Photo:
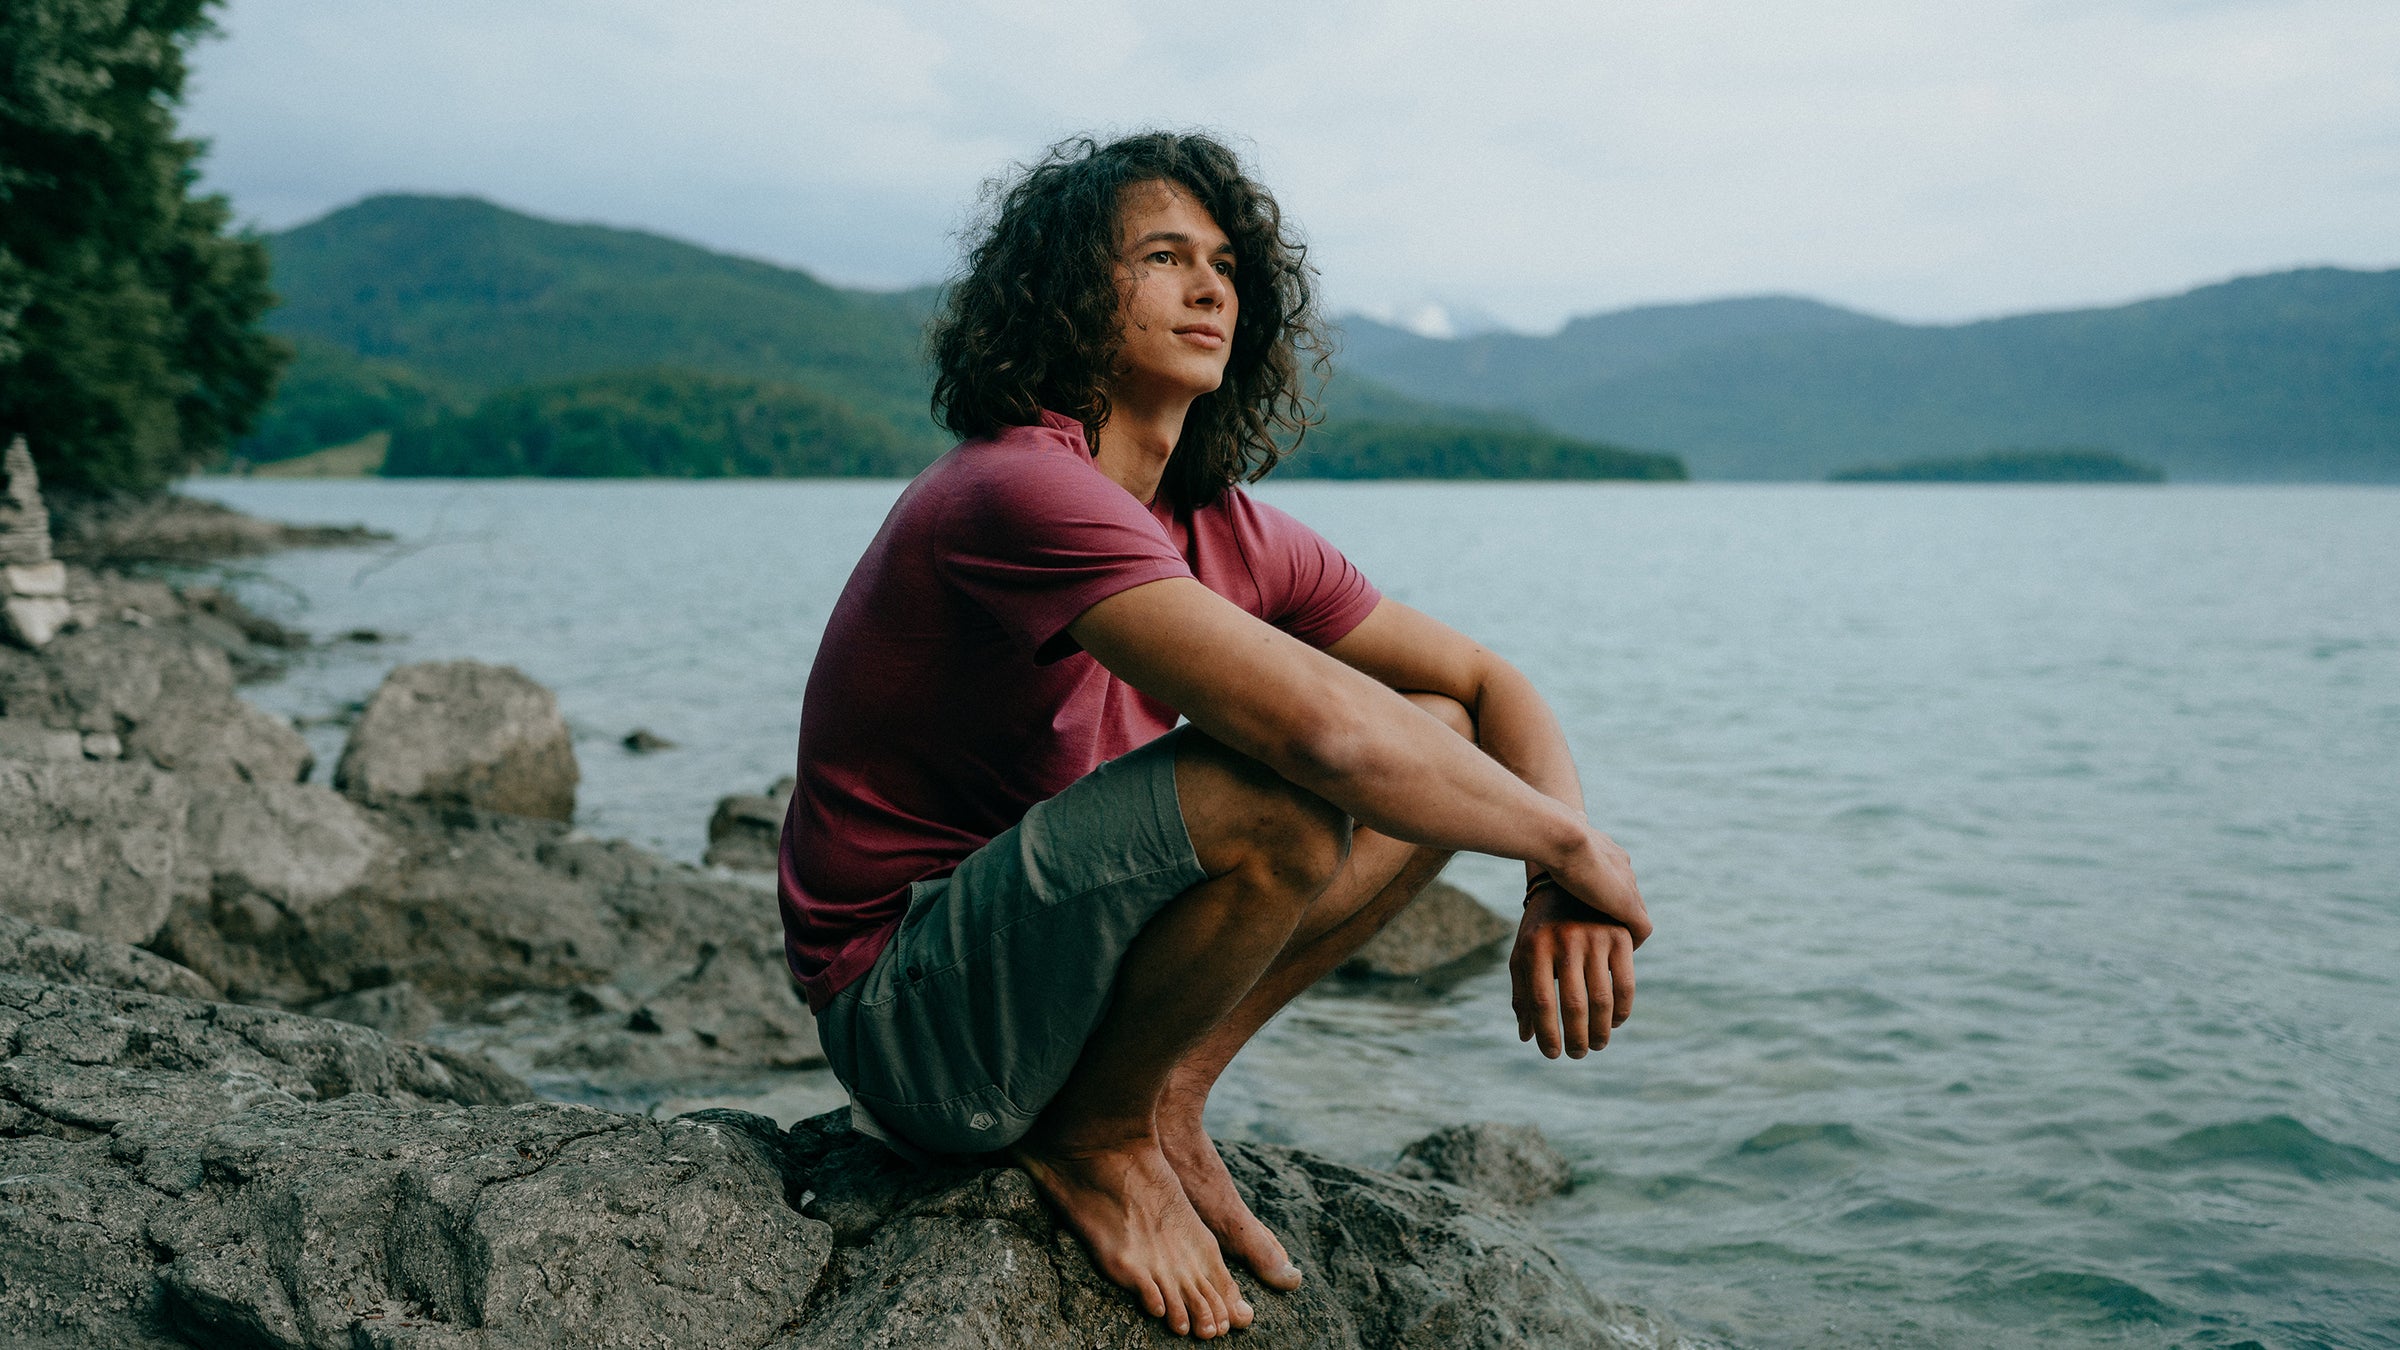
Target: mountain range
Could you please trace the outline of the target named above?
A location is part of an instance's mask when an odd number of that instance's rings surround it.
[[[1949,325],[1909,325],[1800,297],[1766,296],[1636,308],[1579,318],[1549,337],[1500,332],[1436,339],[1355,315],[1345,320],[1325,432],[1278,472],[1338,475],[1657,477],[1812,479],[1862,465],[2015,450],[2096,449],[2159,465],[2177,480],[2400,480],[2400,272],[2317,268],[2238,280],[2140,304]],[[453,471],[545,460],[516,448],[486,456],[469,425],[480,405],[505,395],[505,408],[475,426],[524,428],[531,408],[562,417],[576,398],[606,393],[613,419],[647,404],[673,401],[676,451],[657,472],[710,472],[756,460],[756,445],[716,445],[706,427],[738,422],[740,399],[791,409],[792,427],[887,427],[873,455],[821,453],[786,435],[780,472],[850,472],[929,460],[947,441],[928,419],[921,333],[939,290],[868,291],[834,287],[806,273],[632,230],[548,221],[473,198],[380,195],[268,238],[281,305],[268,322],[300,349],[274,409],[242,453],[280,459],[375,432],[447,425],[440,461]]]
[[[2178,481],[2400,481],[2400,272],[2314,268],[2238,279],[2136,304],[1945,325],[1909,325],[1798,297],[1770,296],[1635,308],[1576,319],[1554,336],[1492,334],[1442,341],[1359,318],[1347,322],[1343,369],[1406,388],[1421,399],[1518,411],[1564,432],[1676,452],[1699,478],[1810,479],[1868,462],[1977,454],[2003,448],[2093,447],[2156,464]]]

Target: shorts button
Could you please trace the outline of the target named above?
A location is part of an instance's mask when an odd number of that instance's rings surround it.
[[[995,1117],[989,1112],[976,1112],[969,1121],[970,1128],[978,1132],[991,1129],[997,1122]]]

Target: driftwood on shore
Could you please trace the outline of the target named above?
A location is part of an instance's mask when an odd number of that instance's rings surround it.
[[[397,670],[342,756],[341,791],[312,780],[309,748],[290,726],[241,700],[236,684],[300,640],[215,591],[68,567],[68,622],[40,652],[0,645],[0,1344],[34,1346],[1146,1346],[1173,1340],[1103,1280],[1014,1168],[912,1169],[827,1115],[782,1128],[762,1115],[710,1110],[666,1121],[537,1095],[636,1105],[821,1064],[812,1022],[785,975],[771,893],[753,879],[685,865],[573,831],[574,752],[553,700],[514,672],[462,662]],[[1586,1291],[1522,1219],[1475,1190],[1522,1202],[1548,1192],[1557,1163],[1516,1134],[1473,1134],[1421,1151],[1415,1181],[1271,1147],[1228,1146],[1234,1177],[1312,1276],[1293,1296],[1248,1287],[1260,1321],[1241,1341],[1254,1346],[1668,1346],[1687,1343],[1668,1325]]]

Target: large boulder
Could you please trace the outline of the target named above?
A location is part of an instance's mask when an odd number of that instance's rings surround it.
[[[572,819],[579,774],[568,730],[552,693],[511,667],[461,661],[401,666],[390,673],[352,730],[336,770],[335,786],[366,802],[413,800],[455,803],[527,817],[564,821]]]
[[[190,796],[178,778],[144,765],[117,763],[34,763],[0,760],[0,910],[25,920],[130,944],[147,943],[160,929],[177,897],[198,884],[190,868],[185,830]]]
[[[1030,1346],[1158,1347],[1184,1345],[1094,1270],[1081,1243],[1058,1223],[1021,1170],[1009,1167],[912,1169],[849,1130],[844,1112],[801,1122],[779,1137],[788,1182],[804,1213],[830,1224],[836,1249],[825,1287],[776,1350]],[[1283,1148],[1234,1144],[1221,1150],[1244,1197],[1284,1242],[1308,1278],[1296,1293],[1276,1293],[1237,1273],[1257,1320],[1237,1341],[1256,1350],[1347,1350],[1352,1347],[1639,1347],[1651,1350],[1688,1344],[1670,1325],[1587,1291],[1540,1238],[1497,1206],[1463,1190],[1411,1182]],[[732,1113],[700,1112],[693,1118],[739,1120]]]
[[[1487,950],[1514,931],[1513,927],[1460,888],[1435,880],[1338,969],[1342,975],[1353,978],[1405,979],[1419,977]]]
[[[85,985],[208,1001],[218,1000],[222,993],[189,969],[139,947],[0,915],[0,972],[53,983]]]

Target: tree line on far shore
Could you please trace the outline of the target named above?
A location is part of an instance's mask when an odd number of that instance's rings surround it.
[[[450,405],[435,385],[394,363],[373,361],[304,338],[273,415],[241,448],[248,464],[270,464],[384,431],[392,434],[379,471],[386,476],[745,477],[907,476],[927,465],[943,447],[925,438],[911,438],[840,400],[796,381],[741,379],[665,367],[505,387],[463,409]],[[1337,415],[1310,432],[1276,471],[1279,477],[1335,478],[1684,479],[1681,461],[1578,440],[1500,418],[1458,424]]]

